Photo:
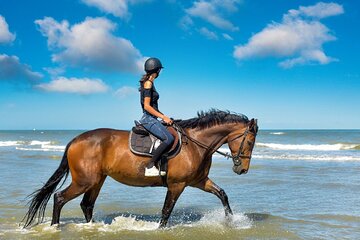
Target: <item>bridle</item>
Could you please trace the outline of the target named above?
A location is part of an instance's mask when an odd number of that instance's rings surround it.
[[[233,160],[234,166],[238,166],[241,165],[241,158],[246,158],[251,159],[251,153],[248,155],[243,154],[243,149],[245,140],[248,134],[253,134],[255,138],[256,137],[256,133],[251,132],[249,128],[249,126],[247,126],[246,130],[238,135],[232,139],[227,141],[228,144],[233,141],[243,136],[244,136],[240,144],[239,149],[236,155],[235,156],[231,155],[233,154],[225,153],[214,148],[206,145],[207,144],[202,143],[195,139],[187,135],[185,131],[179,126],[175,123],[173,123],[174,128],[178,131],[180,132],[180,134],[193,142],[197,145],[211,151],[211,152],[215,152],[227,158],[227,159],[231,158]]]
[[[247,155],[243,154],[243,149],[245,141],[246,138],[248,134],[251,134],[255,136],[253,137],[256,137],[256,133],[254,133],[249,130],[249,126],[248,126],[245,131],[241,134],[237,136],[230,140],[228,140],[228,144],[233,141],[243,136],[244,136],[240,144],[238,152],[235,156],[230,155],[226,153],[225,152],[227,158],[231,157],[235,166],[237,166],[241,165],[241,158],[246,158],[251,159],[251,151],[249,155]],[[223,155],[222,153],[221,155]]]

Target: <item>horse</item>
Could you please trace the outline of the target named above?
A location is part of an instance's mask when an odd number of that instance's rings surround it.
[[[37,217],[39,223],[43,222],[46,206],[51,196],[55,191],[51,225],[59,224],[61,208],[69,201],[83,194],[83,198],[80,205],[87,222],[92,221],[94,205],[100,190],[107,176],[111,177],[117,181],[126,185],[139,187],[156,186],[164,186],[161,177],[144,177],[145,167],[151,158],[134,154],[129,149],[129,131],[102,128],[84,132],[76,137],[68,143],[59,166],[43,187],[30,194],[29,208],[23,220],[25,228],[31,226]],[[216,195],[222,202],[226,217],[231,217],[232,213],[225,191],[213,182],[208,176],[212,161],[212,156],[216,151],[233,159],[233,171],[239,175],[248,173],[252,151],[254,146],[258,128],[256,119],[249,120],[245,115],[212,109],[207,112],[199,112],[197,117],[186,120],[179,120],[174,123],[182,129],[183,141],[182,148],[178,155],[168,161],[167,184],[167,192],[162,210],[161,220],[159,226],[161,228],[165,227],[173,209],[180,195],[188,185]],[[71,184],[62,191],[58,191],[64,183],[70,172],[72,179]],[[217,150],[227,142],[231,154],[225,154]],[[63,178],[61,186],[56,188]]]

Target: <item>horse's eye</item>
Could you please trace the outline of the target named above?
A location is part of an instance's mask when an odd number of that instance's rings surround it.
[[[252,142],[248,140],[247,143],[249,145],[253,144],[252,143]]]

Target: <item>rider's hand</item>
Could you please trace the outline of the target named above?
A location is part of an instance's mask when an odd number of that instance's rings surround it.
[[[173,121],[173,120],[168,117],[164,115],[163,118],[162,118],[165,123],[169,125],[172,125]]]

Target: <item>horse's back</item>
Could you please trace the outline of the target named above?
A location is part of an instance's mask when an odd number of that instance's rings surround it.
[[[106,152],[110,150],[107,148],[118,146],[125,143],[126,144],[128,143],[129,131],[106,128],[99,128],[93,130],[87,131],[82,133],[73,139],[70,146],[68,151],[68,155],[75,151],[80,152],[86,153],[87,155],[92,151],[98,150],[102,152]]]
[[[129,131],[125,130],[121,130],[109,128],[97,128],[99,129],[95,129],[87,131],[82,133],[76,137],[75,136],[75,140],[79,140],[96,139],[102,140],[105,138],[113,135],[114,136],[119,136],[128,135],[129,133]]]
[[[83,175],[100,175],[104,173],[106,174],[106,169],[110,169],[114,162],[118,157],[119,151],[115,151],[120,146],[125,154],[127,150],[129,131],[106,128],[99,128],[82,133],[73,139],[68,149],[67,156],[69,164],[70,170],[73,176],[78,174]]]

